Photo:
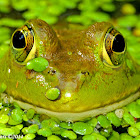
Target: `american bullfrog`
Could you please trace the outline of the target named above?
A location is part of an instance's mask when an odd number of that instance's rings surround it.
[[[91,117],[111,111],[126,105],[139,97],[140,95],[139,89],[140,85],[140,67],[130,56],[127,51],[127,45],[125,40],[121,33],[114,28],[110,23],[104,22],[96,23],[85,29],[81,30],[78,28],[70,28],[69,26],[62,28],[57,27],[52,27],[45,22],[39,19],[26,21],[25,25],[15,31],[12,36],[11,41],[11,48],[0,61],[0,83],[4,82],[7,86],[6,92],[10,98],[11,102],[17,102],[23,109],[33,108],[40,113],[47,114],[48,116],[55,117],[63,121],[76,121]],[[33,69],[28,69],[28,63],[37,58],[43,58],[48,61],[48,65],[43,71],[37,71]],[[48,94],[52,96],[56,98],[49,98]],[[38,69],[37,63],[36,66]]]

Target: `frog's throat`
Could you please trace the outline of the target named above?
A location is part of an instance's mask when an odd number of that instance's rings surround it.
[[[71,122],[82,120],[86,119],[84,118],[94,117],[101,114],[105,114],[106,113],[122,107],[137,99],[139,96],[140,98],[140,91],[139,91],[134,94],[130,96],[125,99],[118,102],[114,103],[113,104],[102,107],[95,109],[78,113],[62,112],[57,112],[51,111],[46,109],[31,105],[31,104],[20,101],[15,99],[11,96],[9,97],[10,103],[17,102],[21,108],[26,109],[28,109],[33,108],[36,112],[40,114],[44,114],[50,117],[55,117],[62,121]],[[4,98],[4,93],[3,96]]]

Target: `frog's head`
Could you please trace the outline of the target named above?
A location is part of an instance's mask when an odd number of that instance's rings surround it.
[[[10,73],[7,73],[7,79],[6,83],[8,84],[7,93],[16,99],[24,102],[32,104],[45,109],[44,112],[51,116],[54,116],[62,120],[79,120],[84,118],[98,115],[122,106],[137,98],[140,95],[135,93],[140,86],[140,75],[135,64],[129,57],[126,51],[126,45],[125,40],[121,33],[116,30],[111,24],[106,22],[96,23],[92,25],[86,30],[70,29],[68,27],[63,29],[54,28],[54,30],[44,21],[38,19],[36,20],[30,20],[22,27],[16,30],[12,36],[11,44],[13,52],[8,55],[12,58],[7,61],[7,69],[10,69]],[[43,57],[49,62],[49,66],[44,71],[38,72],[31,70],[27,70],[25,65],[37,57]],[[44,109],[38,109],[39,111]]]

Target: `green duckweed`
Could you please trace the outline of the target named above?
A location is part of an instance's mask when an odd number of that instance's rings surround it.
[[[118,132],[115,131],[114,130],[109,138],[109,140],[120,140],[120,136]]]
[[[32,119],[35,113],[35,110],[31,108],[27,111],[27,117],[28,119]]]
[[[20,108],[16,108],[12,110],[11,115],[11,116],[13,120],[18,122],[22,121],[22,118],[23,112]]]
[[[133,127],[128,127],[128,133],[130,136],[134,136],[134,137],[139,135],[139,130],[137,128]]]
[[[17,125],[21,123],[22,123],[22,119],[21,121],[15,121],[10,115],[8,123],[10,125]]]
[[[61,138],[59,138],[59,137],[55,135],[52,135],[48,137],[47,140],[61,140]]]
[[[15,126],[16,127],[20,130],[23,128],[23,124],[20,124]]]
[[[135,140],[140,140],[140,135],[134,138],[132,139]]]
[[[139,106],[140,104],[140,99],[137,99],[136,102]]]
[[[1,115],[0,116],[0,123],[6,124],[9,120],[9,116],[4,114],[3,114]]]
[[[114,112],[111,112],[107,114],[108,121],[109,119],[110,121],[114,126],[119,127],[121,125],[121,121],[120,120],[116,115]]]
[[[6,128],[6,125],[2,123],[0,123],[0,130],[2,128]]]
[[[72,129],[72,124],[68,122],[62,122],[58,125],[60,125],[60,127],[68,129]]]
[[[132,115],[127,112],[126,111],[123,115],[123,118],[127,124],[134,125],[135,123],[133,116],[130,116]]]
[[[15,126],[14,127],[10,127],[14,130],[15,133],[14,134],[16,135],[20,133],[20,129]]]
[[[126,133],[122,133],[121,135],[120,133],[120,140],[132,140],[133,138]]]
[[[98,123],[97,118],[93,118],[87,122],[87,124],[93,127],[95,127],[97,124]]]
[[[1,128],[0,130],[0,134],[3,135],[5,135],[6,136],[15,134],[15,130],[11,128]]]
[[[47,68],[49,64],[47,60],[45,58],[41,57],[36,57],[38,58],[35,58],[31,60],[26,64],[26,68],[30,70],[32,70],[32,69],[37,72],[42,72],[43,71]]]
[[[60,90],[57,88],[51,88],[48,90],[47,91],[45,95],[49,100],[55,100],[59,97],[60,93]]]
[[[91,135],[95,136],[96,139],[95,140],[97,139],[102,140],[108,140],[106,138],[99,133],[92,133]]]
[[[127,106],[128,111],[133,115],[131,116],[134,116],[136,118],[140,118],[140,105],[139,105],[135,102],[133,102],[128,105]]]
[[[99,115],[97,119],[100,124],[103,128],[109,128],[107,127],[111,126],[111,124],[109,120],[108,120],[106,116],[102,115],[100,115],[100,117]]]
[[[66,130],[62,132],[61,135],[62,137],[71,139],[72,140],[73,140],[77,138],[77,136],[74,132],[69,130]]]
[[[9,18],[3,17],[5,18],[1,18],[0,21],[0,26],[6,26],[15,28],[20,27],[24,24],[24,20],[18,19],[20,20],[16,19]]]
[[[92,133],[93,132],[93,128],[87,124],[83,122],[75,122],[74,124],[73,122],[72,128],[75,133],[82,135],[87,135]]]
[[[24,115],[22,117],[23,121],[28,121],[30,119],[28,119],[26,114],[22,114]]]
[[[96,137],[92,135],[86,135],[81,138],[84,140],[96,140]]]
[[[133,14],[137,11],[136,10],[135,7],[131,4],[129,3],[127,3],[123,5],[121,9],[122,13],[126,15]]]
[[[106,137],[109,137],[112,133],[112,127],[108,127],[108,128],[101,129],[100,134]]]
[[[36,133],[39,128],[40,127],[36,124],[34,124],[30,125],[27,129],[27,133],[34,134],[32,133]]]
[[[42,129],[43,128],[48,127],[49,128],[54,132],[55,131],[59,131],[60,129],[59,125],[53,120],[51,119],[46,120],[46,119],[42,121],[41,124]]]
[[[24,127],[22,130],[23,135],[24,134],[28,134],[28,127]]]
[[[135,125],[135,126],[140,132],[140,122],[137,122]]]
[[[37,131],[38,135],[43,135],[41,136],[47,137],[52,135],[52,130],[51,132],[50,128],[49,128],[45,127],[47,128],[42,128]]]
[[[31,140],[35,138],[36,137],[35,134],[29,134],[25,135],[23,139],[27,140]]]

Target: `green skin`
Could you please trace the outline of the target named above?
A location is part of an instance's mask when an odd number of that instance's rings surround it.
[[[140,84],[140,66],[135,63],[126,52],[124,55],[124,59],[119,67],[114,67],[108,66],[103,63],[103,46],[105,35],[107,31],[112,25],[109,23],[104,22],[92,24],[88,29],[82,30],[74,29],[68,30],[67,28],[61,29],[58,27],[52,29],[48,24],[41,20],[30,20],[25,23],[31,27],[34,33],[34,46],[36,46],[36,57],[41,56],[48,60],[49,64],[48,68],[41,72],[36,72],[32,70],[27,70],[26,66],[16,62],[14,57],[10,48],[8,53],[0,60],[0,83],[4,82],[7,86],[6,93],[11,96],[15,99],[53,112],[68,113],[72,113],[72,114],[89,111],[98,108],[113,104],[123,100],[134,94],[139,90]],[[45,95],[47,90],[55,87],[59,88],[60,92],[59,98],[54,101],[48,99]],[[63,120],[62,116],[59,118]],[[67,118],[66,120],[71,120]]]

